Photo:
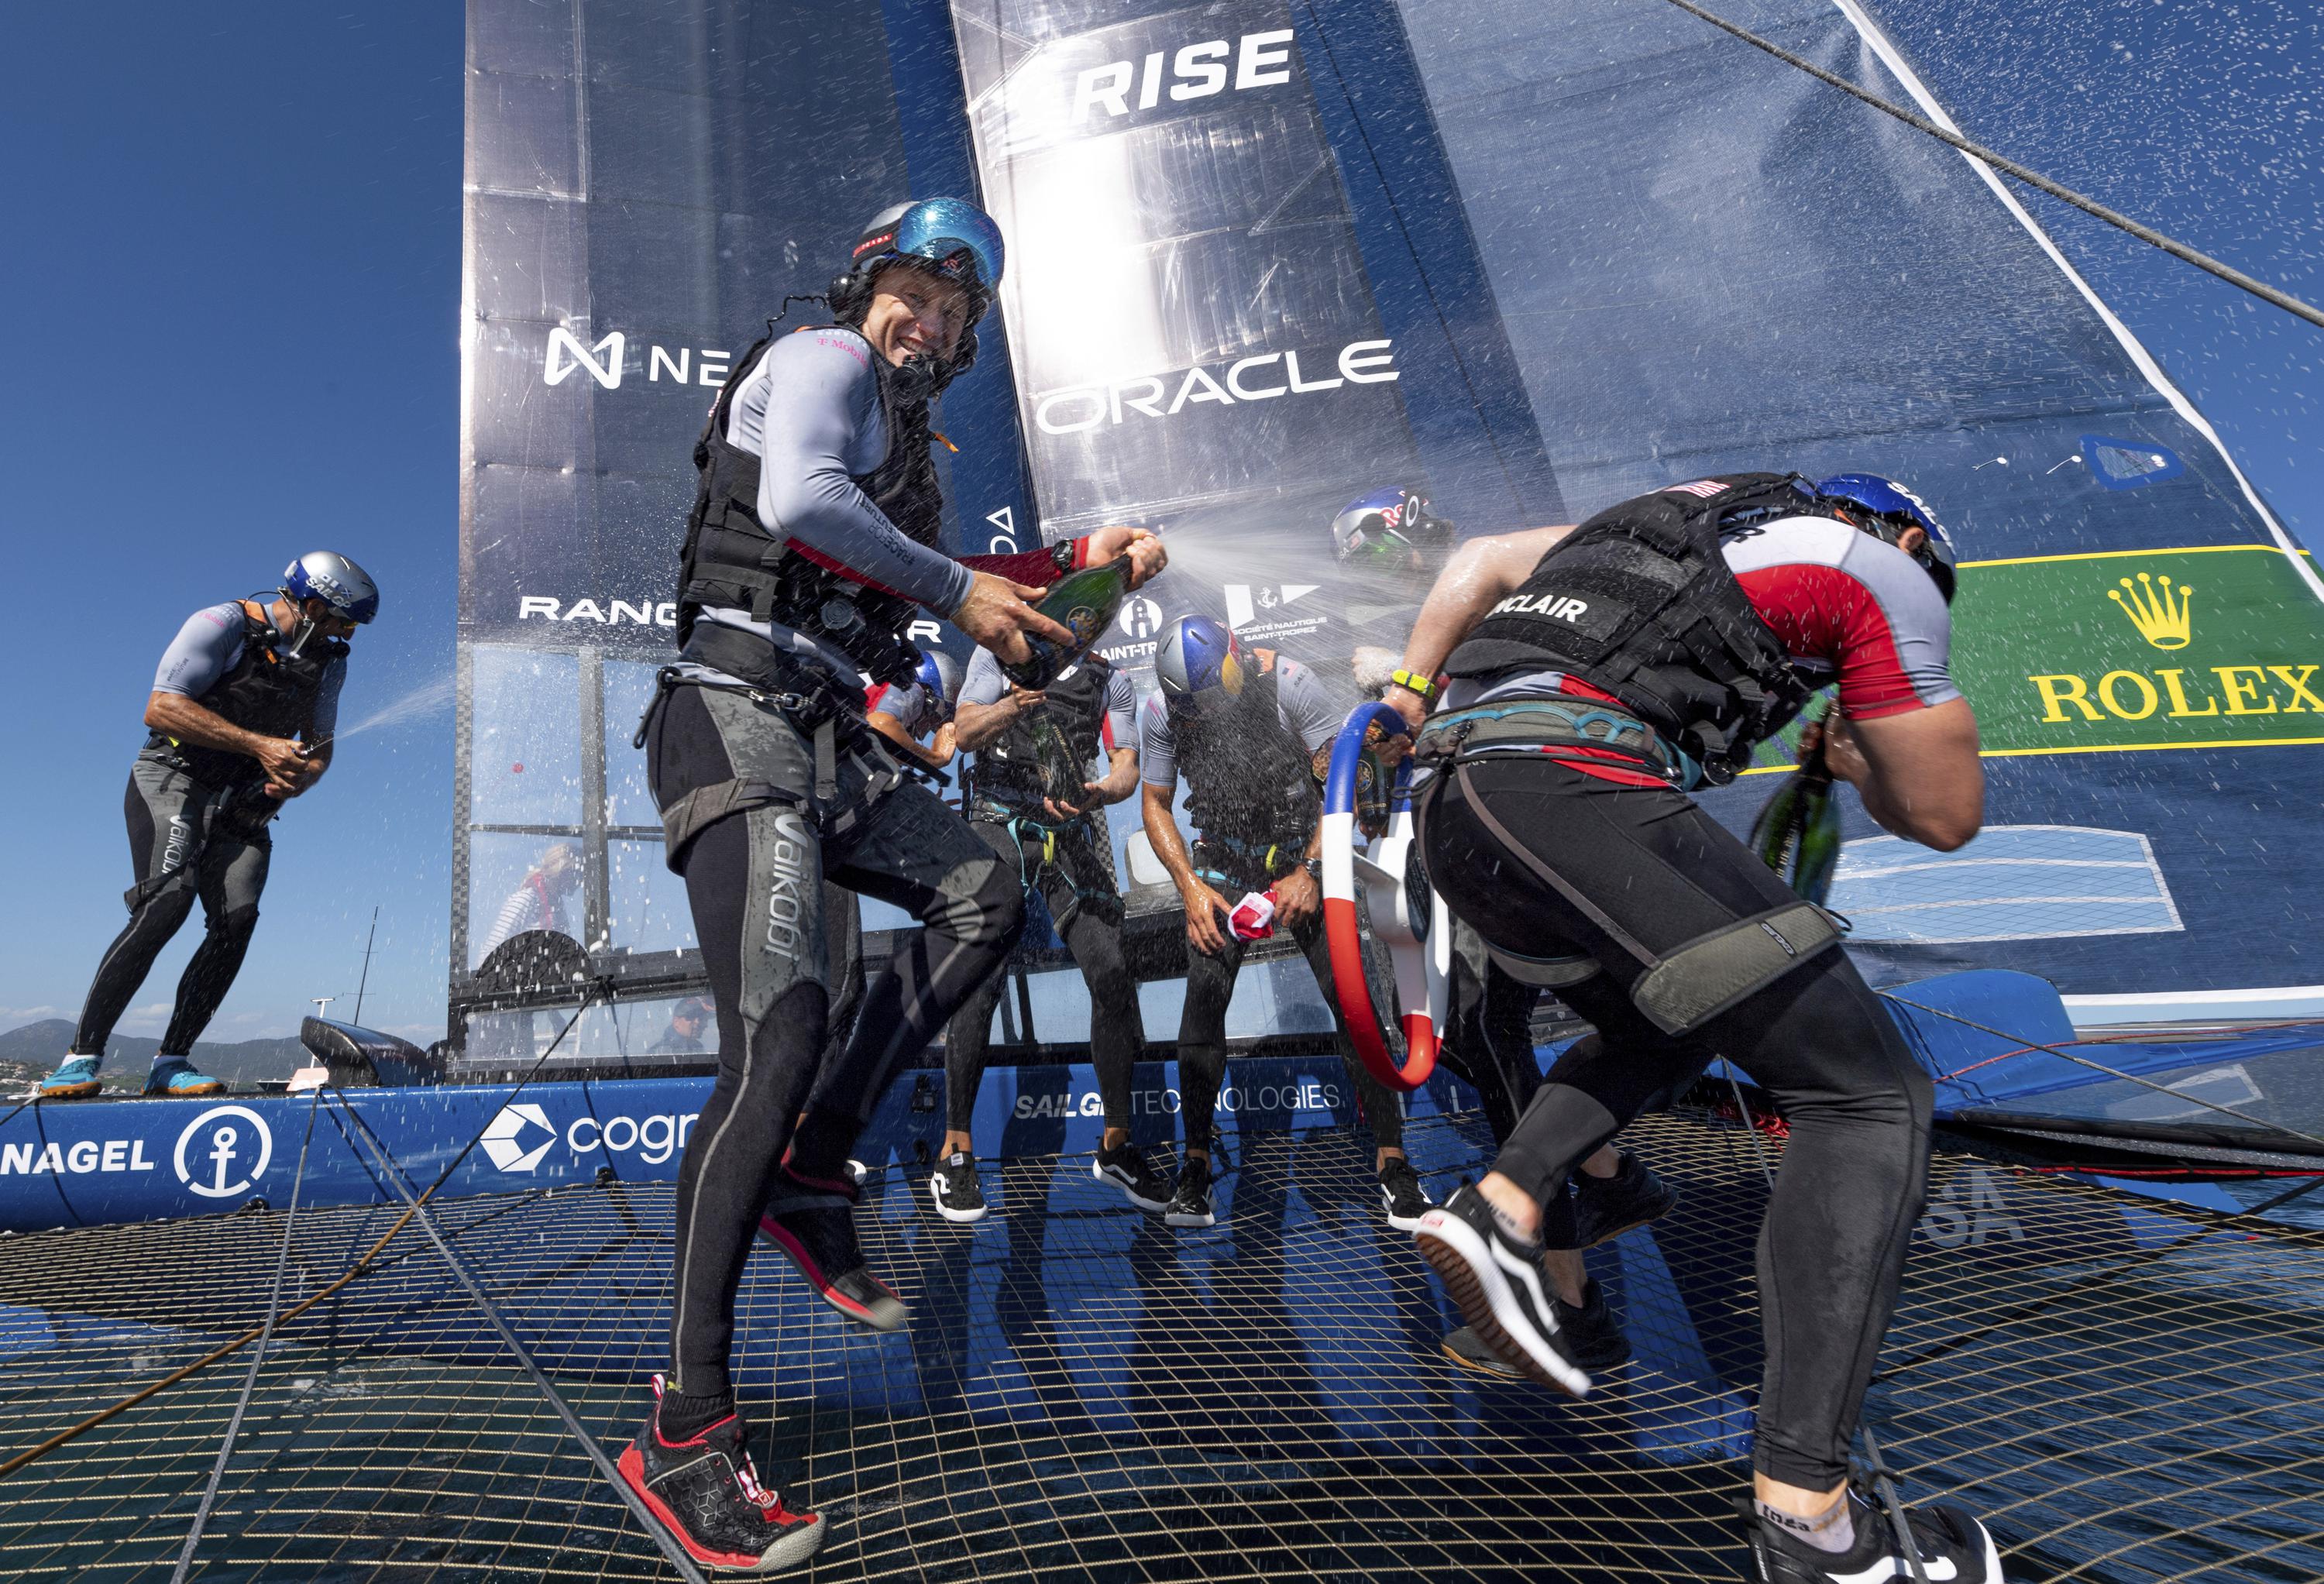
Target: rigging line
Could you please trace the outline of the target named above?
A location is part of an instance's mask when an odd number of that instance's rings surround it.
[[[339,1095],[338,1104],[363,1139],[383,1175],[403,1200],[454,1275],[475,1303],[489,1323],[621,1499],[634,1514],[668,1560],[692,1584],[708,1584],[700,1570],[669,1532],[655,1518],[519,1338],[506,1319],[438,1230],[434,1219],[410,1193],[401,1166],[359,1113]]]
[[[283,1278],[286,1270],[316,1119],[325,1086],[319,1084],[314,1091],[283,1226],[282,1239],[272,1283],[265,1321],[216,1460],[171,1576],[171,1584],[184,1584],[191,1568],[194,1555],[217,1498],[278,1321]]]
[[[264,1328],[255,1327],[0,1464],[1,1479],[223,1358],[227,1358],[260,1338]],[[342,1275],[283,1312],[277,1320],[278,1326],[317,1306],[366,1273],[415,1213],[408,1207],[376,1241]],[[595,981],[569,1020],[503,1103],[513,1103],[600,994],[612,1000],[615,993],[608,981]],[[484,1129],[480,1128],[419,1199],[422,1204],[433,1196],[482,1139]]]
[[[2267,1131],[2317,1146],[2320,1154],[2324,1152],[2324,1137],[2200,1099],[2190,1093],[2106,1066],[2053,1045],[2034,1041],[2023,1041],[2024,1054],[2036,1051],[2050,1054],[2098,1073],[2235,1119]],[[1993,1036],[2008,1040],[2023,1040],[2023,1036],[2004,1031],[1950,1011],[1915,1002],[1892,991],[1884,990],[1877,993],[1902,1005],[1950,1020]]]
[[[2099,219],[2176,258],[2191,264],[2317,327],[2324,327],[2324,311],[2176,240],[1889,101],[1687,0],[1668,0],[1669,4],[1985,164]]]

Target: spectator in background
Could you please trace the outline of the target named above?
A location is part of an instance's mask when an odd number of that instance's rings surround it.
[[[580,885],[581,860],[577,844],[558,840],[544,847],[535,865],[505,899],[477,951],[479,963],[507,939],[537,929],[553,931],[577,938],[577,933],[568,922],[567,903]]]
[[[669,1025],[662,1036],[648,1047],[648,1055],[696,1055],[707,1054],[702,1037],[711,1015],[708,1004],[700,997],[690,997],[678,1002],[671,1011]]]

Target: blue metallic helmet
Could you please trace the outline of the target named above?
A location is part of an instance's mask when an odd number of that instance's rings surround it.
[[[959,662],[948,653],[936,650],[924,653],[916,672],[916,684],[927,691],[937,714],[949,719],[958,706],[962,671]]]
[[[1355,565],[1387,570],[1421,570],[1425,565],[1428,553],[1450,543],[1454,534],[1453,524],[1433,514],[1428,500],[1408,486],[1373,490],[1353,500],[1335,516],[1331,528],[1335,558],[1342,565]]]
[[[865,226],[852,248],[848,263],[828,288],[825,297],[837,322],[854,329],[861,327],[872,301],[874,277],[889,264],[905,263],[966,287],[969,299],[966,318],[953,355],[934,370],[934,389],[939,391],[973,364],[978,349],[975,328],[1001,278],[1006,254],[999,226],[973,203],[949,197],[905,201],[883,210]]]
[[[1157,683],[1168,705],[1190,707],[1205,714],[1222,707],[1237,696],[1258,668],[1254,658],[1230,630],[1212,618],[1186,614],[1171,622],[1157,653],[1156,669]]]
[[[369,623],[377,613],[381,597],[373,578],[350,559],[335,552],[318,551],[304,554],[285,567],[279,591],[298,605],[311,598],[322,600],[335,615],[359,624]]]
[[[1819,500],[1869,517],[1870,521],[1857,524],[1893,545],[1909,527],[1923,529],[1925,542],[1912,554],[1937,585],[1946,603],[1950,603],[1956,592],[1955,553],[1952,539],[1921,498],[1898,481],[1866,474],[1848,474],[1823,479],[1812,486]]]

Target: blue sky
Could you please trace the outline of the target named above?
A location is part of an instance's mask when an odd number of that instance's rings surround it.
[[[18,769],[0,788],[13,852],[0,918],[0,1027],[75,1011],[131,881],[119,801],[155,658],[189,609],[270,584],[292,553],[324,544],[357,555],[384,586],[383,618],[361,636],[345,714],[351,723],[449,675],[456,585],[462,31],[459,6],[78,5],[14,10],[0,134],[9,361],[0,389],[0,539],[18,605],[5,638]],[[2323,24],[2306,5],[1956,1],[1883,8],[1900,41],[1974,136],[2310,299],[2324,294],[2324,186],[2316,170]],[[381,909],[365,1020],[425,1039],[442,1032],[452,756],[447,707],[347,741],[330,779],[285,817],[256,944],[211,1038],[289,1033],[309,996],[354,992],[372,908]],[[2322,333],[2039,198],[2034,211],[2206,411],[2265,495],[2311,545],[2324,537]],[[194,926],[160,963],[123,1027],[124,1044],[158,1031]]]

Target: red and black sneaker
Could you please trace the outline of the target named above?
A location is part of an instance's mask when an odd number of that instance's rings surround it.
[[[746,1432],[739,1415],[731,1414],[682,1441],[665,1441],[658,1424],[662,1377],[653,1380],[656,1402],[645,1428],[616,1460],[620,1474],[656,1518],[699,1565],[719,1570],[766,1575],[802,1564],[815,1554],[824,1541],[827,1525],[820,1515],[788,1511],[778,1494],[761,1486],[748,1451]]]
[[[785,1255],[825,1303],[849,1320],[875,1331],[896,1331],[909,1322],[909,1310],[894,1291],[870,1270],[853,1228],[853,1183],[844,1192],[793,1173],[787,1161],[778,1173],[776,1187],[760,1223],[760,1235]]]

